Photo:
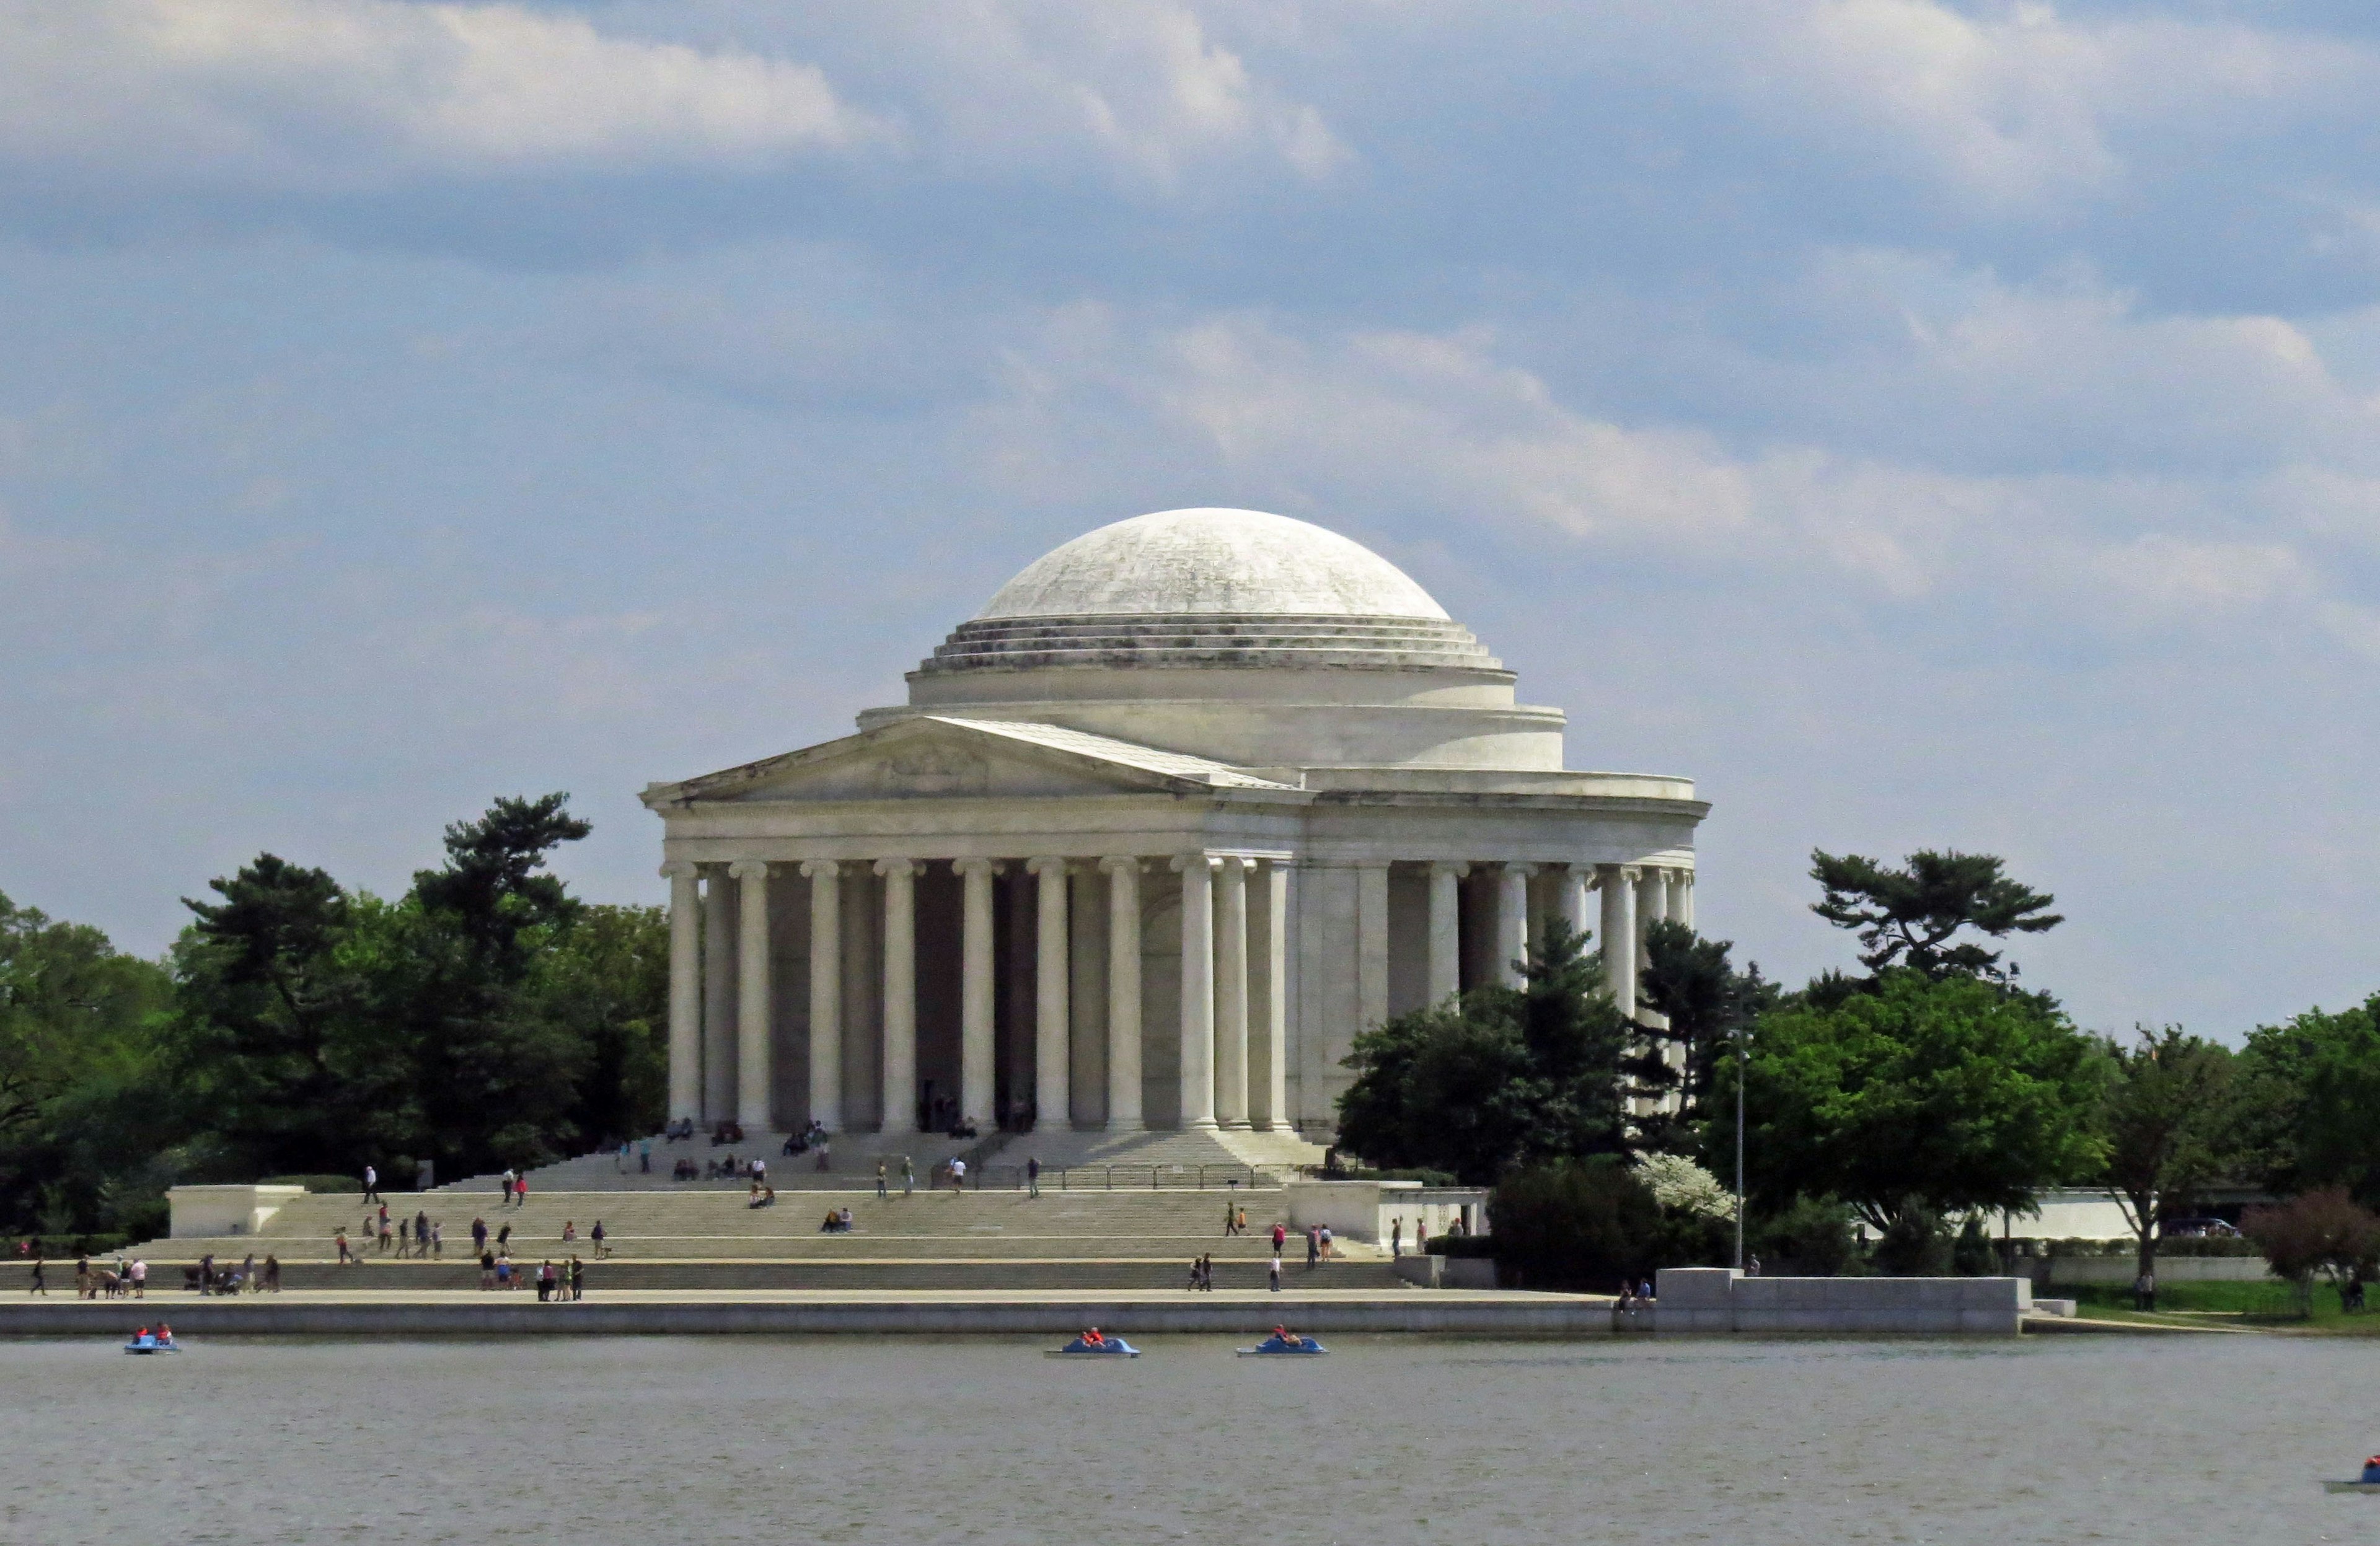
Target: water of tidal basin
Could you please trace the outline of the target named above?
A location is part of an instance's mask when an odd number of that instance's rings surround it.
[[[1328,1360],[1237,1360],[1222,1339],[1149,1338],[1142,1360],[1087,1366],[1043,1359],[1037,1341],[682,1338],[394,1342],[210,1341],[174,1359],[126,1359],[108,1341],[0,1343],[0,1540],[741,1542],[1305,1542],[1975,1541],[2280,1542],[2380,1539],[2380,1498],[2324,1495],[2315,1484],[2380,1447],[2380,1341],[2212,1336],[2003,1341],[1499,1343],[1341,1337]]]

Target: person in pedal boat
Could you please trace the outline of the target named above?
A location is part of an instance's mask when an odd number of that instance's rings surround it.
[[[2365,1460],[2360,1480],[2367,1484],[2380,1484],[2380,1455],[2376,1455]]]
[[[1087,1329],[1083,1335],[1081,1339],[1087,1347],[1098,1347],[1105,1345],[1104,1338],[1099,1328],[1095,1326]]]

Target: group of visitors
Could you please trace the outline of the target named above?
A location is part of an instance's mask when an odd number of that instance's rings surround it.
[[[550,1259],[543,1262],[534,1274],[538,1301],[541,1303],[573,1302],[583,1298],[583,1262],[574,1253],[564,1266],[559,1267]]]
[[[380,1254],[390,1254],[393,1244],[395,1259],[443,1257],[443,1221],[431,1220],[424,1210],[418,1210],[412,1220],[392,1219],[384,1201],[375,1211],[367,1210],[360,1233],[367,1241],[376,1240]]]
[[[1633,1285],[1624,1278],[1621,1284],[1617,1310],[1621,1312],[1628,1312],[1642,1305],[1651,1305],[1657,1302],[1652,1278],[1645,1278]]]
[[[673,1166],[672,1179],[675,1181],[747,1179],[758,1183],[766,1183],[767,1161],[757,1156],[744,1161],[732,1153],[722,1159],[703,1161],[699,1164],[691,1156],[681,1156]]]
[[[196,1266],[184,1268],[185,1288],[205,1295],[236,1295],[241,1292],[280,1292],[281,1265],[276,1255],[268,1253],[261,1269],[251,1250],[237,1268],[217,1268],[212,1253],[203,1254]],[[146,1264],[136,1261],[128,1269],[119,1257],[117,1278],[128,1272],[134,1274],[136,1286],[145,1291]],[[87,1262],[79,1260],[77,1266],[77,1287],[83,1291],[89,1269]],[[93,1289],[104,1286],[103,1281],[109,1274],[103,1271],[95,1276]],[[96,1297],[95,1291],[81,1297]]]
[[[820,1227],[820,1232],[831,1233],[850,1233],[854,1228],[854,1216],[849,1205],[839,1208],[829,1208]]]
[[[639,1173],[650,1174],[651,1170],[652,1143],[650,1138],[637,1141],[635,1148],[638,1161]],[[625,1173],[632,1147],[628,1141],[622,1139],[617,1147],[615,1161],[615,1172]]]
[[[772,1206],[776,1199],[773,1188],[766,1185],[762,1180],[756,1178],[751,1182],[747,1207],[754,1209]]]
[[[663,1142],[691,1141],[696,1132],[695,1119],[690,1115],[666,1124],[662,1133]]]
[[[905,1197],[914,1195],[916,1178],[914,1162],[911,1155],[904,1154],[900,1158],[901,1178]],[[880,1200],[889,1197],[888,1165],[886,1161],[880,1158],[876,1167],[876,1194]]]
[[[1191,1262],[1189,1280],[1186,1286],[1189,1291],[1213,1291],[1214,1286],[1212,1254],[1201,1254]]]
[[[500,1183],[506,1205],[516,1207],[525,1206],[529,1183],[526,1174],[508,1168],[503,1174]]]

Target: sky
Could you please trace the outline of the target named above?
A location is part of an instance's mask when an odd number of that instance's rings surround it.
[[[2380,990],[2380,12],[2338,1],[1950,4],[1934,0],[857,0],[480,5],[363,0],[0,0],[0,893],[157,953],[188,917],[179,901],[264,850],[390,893],[494,795],[564,789],[596,828],[559,866],[590,898],[663,900],[643,787],[837,736],[1018,567],[1084,529],[1160,508],[1240,504],[1321,522],[1402,565],[1520,673],[1522,699],[1568,708],[1572,767],[1689,774],[1713,807],[1700,838],[1699,924],[1788,982],[1852,960],[1851,941],[1809,914],[1811,849],[1894,857],[1925,846],[1999,853],[2070,920],[2014,956],[2094,1030],[2172,1021],[2216,1037]]]

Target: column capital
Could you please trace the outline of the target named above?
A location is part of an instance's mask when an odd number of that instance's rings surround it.
[[[842,863],[836,860],[825,859],[810,859],[802,861],[799,865],[799,874],[806,878],[816,878],[820,876],[839,876],[842,871]]]
[[[1467,877],[1473,868],[1468,862],[1451,861],[1434,861],[1429,864],[1429,870],[1432,876],[1447,875],[1458,879]]]
[[[1516,876],[1524,878],[1534,876],[1546,866],[1534,863],[1522,862],[1505,862],[1499,866],[1508,876]]]
[[[1220,857],[1202,852],[1176,855],[1170,859],[1168,867],[1175,873],[1187,874],[1194,867],[1202,866],[1211,875],[1220,863]]]
[[[920,872],[923,866],[917,860],[905,857],[880,859],[873,863],[871,868],[877,876],[889,877],[893,876],[913,876]]]
[[[662,878],[672,880],[693,880],[698,876],[699,867],[690,860],[674,859],[665,862],[660,866],[659,874]]]
[[[1634,885],[1641,879],[1644,866],[1628,864],[1607,864],[1598,867],[1600,875],[1608,880],[1614,879],[1623,885]]]
[[[765,880],[770,873],[768,861],[757,859],[744,859],[733,862],[728,867],[728,873],[731,877],[739,880],[755,879]]]
[[[1137,856],[1123,855],[1104,856],[1098,862],[1100,871],[1112,875],[1126,872],[1137,874],[1143,866],[1143,861]]]
[[[1025,873],[1038,876],[1050,872],[1063,876],[1068,871],[1070,861],[1066,858],[1055,856],[1043,856],[1027,859],[1024,864]]]
[[[1260,861],[1254,857],[1243,855],[1222,855],[1216,862],[1222,872],[1245,876],[1254,873]]]
[[[962,876],[979,874],[990,876],[1001,874],[1003,867],[1001,862],[984,857],[968,857],[951,861],[953,873]]]

